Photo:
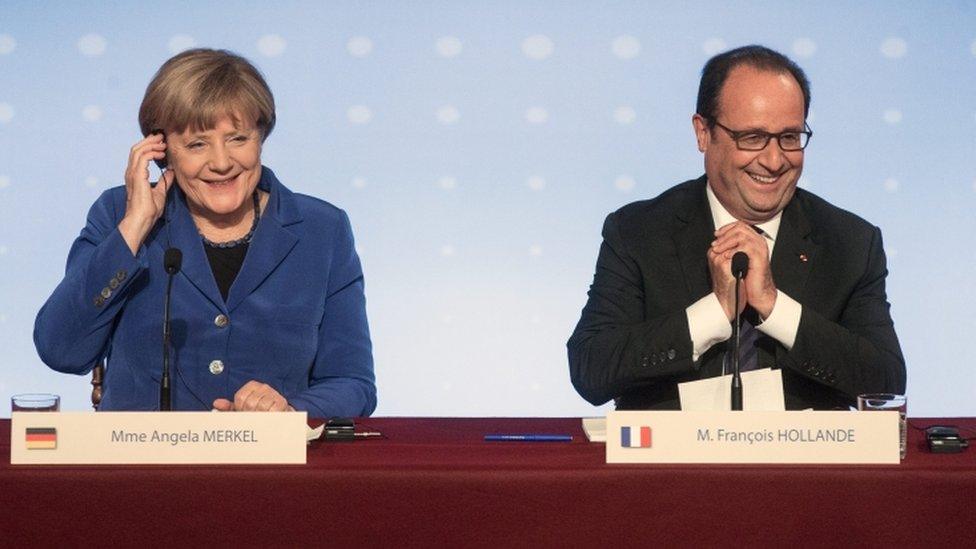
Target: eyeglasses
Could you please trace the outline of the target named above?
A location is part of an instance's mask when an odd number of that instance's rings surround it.
[[[799,151],[805,148],[813,134],[809,126],[804,122],[805,131],[790,130],[774,134],[758,130],[750,130],[740,131],[732,130],[713,119],[714,124],[727,132],[735,142],[738,149],[745,151],[760,151],[765,149],[771,139],[775,138],[783,151]]]

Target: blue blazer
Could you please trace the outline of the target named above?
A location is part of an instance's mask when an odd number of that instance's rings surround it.
[[[182,269],[173,280],[171,304],[171,381],[173,410],[210,410],[214,398],[230,398],[250,379],[267,383],[281,393],[295,409],[308,411],[311,417],[366,416],[375,410],[376,398],[371,347],[365,308],[364,281],[347,214],[329,203],[290,191],[264,166],[259,187],[271,194],[242,266],[225,302],[217,288],[201,239],[188,210],[185,196],[177,186],[171,190],[165,214],[134,257],[117,228],[125,212],[126,192],[124,186],[108,190],[92,205],[85,227],[69,252],[65,276],[38,314],[33,337],[41,359],[54,370],[85,375],[103,358],[107,363],[101,410],[157,410],[162,366],[162,315],[167,276],[163,268],[163,253],[170,245],[183,251]]]

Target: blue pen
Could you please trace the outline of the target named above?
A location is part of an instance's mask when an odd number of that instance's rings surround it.
[[[555,434],[489,434],[484,436],[484,441],[509,441],[532,442],[570,442],[574,439],[571,435]]]

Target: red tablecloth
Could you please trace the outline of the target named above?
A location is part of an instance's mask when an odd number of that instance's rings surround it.
[[[10,420],[0,420],[0,545],[163,545],[240,544],[244,546],[615,546],[816,546],[917,547],[951,543],[976,547],[976,448],[961,454],[933,455],[923,450],[923,432],[909,428],[909,454],[902,464],[883,466],[637,466],[604,464],[604,444],[588,443],[577,419],[448,419],[369,418],[358,421],[358,430],[380,430],[386,438],[312,445],[305,466],[12,466],[9,462]],[[541,432],[573,434],[572,443],[486,443],[482,437],[489,432]],[[976,431],[976,419],[939,419],[938,423],[956,424]],[[922,428],[937,421],[913,418],[909,423]]]

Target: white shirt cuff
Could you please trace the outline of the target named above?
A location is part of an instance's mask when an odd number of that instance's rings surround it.
[[[715,344],[726,340],[731,337],[732,331],[731,325],[721,304],[714,293],[710,293],[686,308],[686,312],[691,340],[693,345],[693,361],[697,361],[702,354]]]
[[[802,312],[802,305],[780,290],[777,290],[777,297],[771,314],[756,328],[761,332],[777,340],[789,351],[794,345]]]

